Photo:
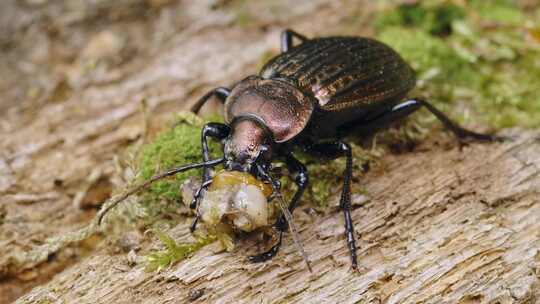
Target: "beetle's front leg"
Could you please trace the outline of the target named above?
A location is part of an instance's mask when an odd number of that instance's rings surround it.
[[[218,140],[222,140],[226,138],[230,133],[230,126],[220,123],[208,123],[202,128],[201,135],[201,142],[203,159],[206,163],[210,158],[207,138],[210,137],[214,138]],[[211,183],[211,167],[204,167],[203,169],[202,182],[200,187],[195,193],[192,201],[190,205],[190,209],[196,209],[204,189],[206,189]],[[199,219],[199,215],[198,213],[190,229],[193,232],[196,228]]]
[[[316,144],[308,147],[307,152],[321,156],[325,156],[331,158],[346,157],[346,167],[344,173],[344,178],[342,191],[340,201],[340,207],[343,211],[345,223],[345,231],[348,247],[350,252],[351,264],[353,270],[358,270],[357,257],[357,251],[354,233],[354,227],[350,211],[351,207],[351,190],[352,168],[352,151],[350,145],[341,141],[332,143]]]
[[[298,188],[288,207],[291,214],[297,206],[309,182],[307,168],[290,153],[286,158],[286,164],[290,173],[294,176],[294,180]],[[288,227],[288,224],[284,215],[283,214],[276,220],[275,227],[279,233],[279,238],[277,243],[271,247],[271,249],[263,253],[249,257],[250,261],[255,262],[264,262],[274,257],[278,252],[282,242],[283,233],[287,231]]]

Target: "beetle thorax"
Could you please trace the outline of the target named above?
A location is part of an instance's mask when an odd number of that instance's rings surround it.
[[[263,150],[267,153],[268,146],[264,144],[269,141],[267,132],[257,123],[251,120],[240,120],[232,126],[232,133],[225,143],[225,154],[227,161],[226,165],[230,170],[247,171],[251,170],[251,165],[255,162]]]
[[[225,103],[225,116],[226,122],[230,123],[234,120],[240,117],[251,117],[256,119],[261,122],[271,135],[273,141],[277,143],[282,143],[287,141],[298,135],[306,126],[309,121],[314,108],[313,100],[291,84],[281,80],[269,79],[262,79],[256,76],[250,76],[239,83],[232,91]]]

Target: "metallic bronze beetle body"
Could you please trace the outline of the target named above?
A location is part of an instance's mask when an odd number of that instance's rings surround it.
[[[154,177],[138,188],[145,187],[154,181],[190,169],[200,167],[204,168],[202,185],[195,195],[191,207],[196,208],[203,191],[212,181],[211,168],[223,163],[226,169],[248,172],[258,179],[272,183],[277,190],[279,183],[271,175],[272,161],[278,160],[286,164],[298,188],[288,207],[292,214],[308,184],[308,173],[305,166],[294,157],[294,152],[299,149],[311,154],[328,158],[347,157],[340,203],[345,219],[346,238],[353,268],[357,269],[357,261],[354,228],[350,213],[352,164],[352,155],[350,146],[342,140],[345,135],[353,133],[371,134],[414,112],[423,106],[436,116],[457,137],[488,141],[500,139],[494,136],[476,133],[460,127],[427,102],[419,99],[404,99],[415,85],[415,74],[411,67],[390,47],[373,39],[357,37],[330,37],[309,39],[291,30],[285,30],[281,37],[281,54],[273,58],[265,65],[257,76],[249,76],[235,85],[232,89],[220,87],[208,92],[191,109],[197,113],[204,103],[214,95],[224,103],[226,124],[208,123],[202,130],[202,151],[204,162],[176,168]],[[267,252],[251,257],[251,261],[258,262],[268,260],[278,253],[283,233],[289,228],[283,214],[274,225],[279,232],[279,241]],[[207,141],[208,136],[223,141],[225,158],[220,159],[210,159]],[[192,226],[192,231],[196,227],[198,216]],[[301,43],[293,46],[293,38]]]
[[[282,53],[272,59],[263,67],[258,76],[249,76],[235,85],[232,90],[221,87],[210,91],[193,106],[192,110],[197,113],[201,107],[213,94],[224,102],[226,124],[209,123],[203,128],[202,135],[204,161],[210,161],[206,141],[209,136],[224,141],[225,165],[228,170],[248,171],[258,178],[272,182],[269,172],[273,159],[284,161],[294,176],[298,189],[289,206],[290,212],[294,210],[308,182],[307,169],[293,155],[296,148],[312,154],[332,158],[343,157],[347,158],[340,204],[344,214],[347,242],[350,252],[352,267],[357,268],[356,248],[353,224],[350,213],[350,187],[352,171],[352,156],[350,146],[341,139],[352,132],[372,133],[412,113],[423,106],[433,113],[447,128],[461,138],[491,141],[498,137],[473,132],[460,127],[427,102],[417,99],[404,100],[407,94],[415,85],[415,74],[411,67],[390,47],[373,39],[357,37],[333,37],[309,39],[291,30],[282,32]],[[274,256],[278,251],[282,238],[282,233],[287,230],[287,224],[283,216],[276,223],[276,228],[280,233],[279,242],[267,252],[250,258],[255,262],[264,261]],[[203,188],[211,182],[210,169],[206,166],[203,178]],[[191,206],[195,208],[201,192],[199,191]],[[293,47],[293,38],[297,38],[301,43]]]

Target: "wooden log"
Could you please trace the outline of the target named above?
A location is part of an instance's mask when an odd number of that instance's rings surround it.
[[[357,183],[367,190],[371,199],[355,208],[353,217],[358,237],[360,272],[351,272],[345,243],[342,215],[337,209],[323,216],[311,216],[301,210],[297,216],[300,236],[312,261],[313,273],[308,271],[288,236],[280,254],[271,261],[263,264],[251,264],[246,261],[246,252],[254,243],[247,240],[231,253],[215,253],[211,244],[189,258],[159,273],[143,271],[144,265],[128,266],[126,255],[95,254],[22,298],[17,303],[40,303],[46,300],[62,303],[175,303],[192,301],[196,303],[533,303],[540,301],[540,204],[538,193],[540,182],[540,141],[529,133],[510,143],[474,145],[446,150],[439,148],[387,157],[386,169],[371,172]],[[171,233],[178,241],[190,238],[186,223],[177,226]]]

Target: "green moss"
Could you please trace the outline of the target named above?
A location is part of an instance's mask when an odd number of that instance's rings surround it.
[[[419,29],[411,29],[395,27],[390,27],[381,32],[378,36],[379,39],[394,48],[415,70],[417,74],[419,92],[413,93],[429,99],[434,105],[443,111],[447,112],[452,108],[450,106],[456,98],[456,86],[472,83],[478,81],[469,63],[442,39]],[[461,112],[455,111],[448,113],[456,120],[463,122],[464,114]],[[420,116],[416,115],[414,117],[424,122],[433,122],[434,120],[431,115]]]
[[[308,194],[316,207],[321,208],[327,207],[332,196],[338,194],[342,187],[343,182],[342,177],[345,167],[345,163],[344,159],[331,160],[327,162],[322,162],[319,160],[310,159],[306,163],[308,171],[313,178],[310,179],[310,182]]]
[[[201,162],[202,158],[201,154],[200,133],[205,121],[191,113],[186,112],[178,115],[173,128],[157,136],[155,140],[143,147],[141,157],[140,174],[141,180],[146,180],[154,175],[167,169],[190,163]],[[162,198],[170,200],[178,200],[180,196],[180,186],[189,176],[201,176],[201,170],[192,170],[177,175],[173,178],[157,182],[150,187],[146,199],[153,201]],[[219,144],[213,141],[208,141],[213,155],[218,155],[219,151]],[[209,121],[220,121],[220,118],[209,119]]]
[[[433,1],[425,1],[416,3],[404,3],[380,15],[375,21],[375,28],[378,30],[384,29],[390,26],[411,27],[419,28],[426,32],[436,35],[450,35],[452,22],[464,18],[465,14],[463,8],[450,2],[442,2],[438,3]]]
[[[482,0],[471,0],[470,5],[471,9],[478,13],[479,16],[487,21],[495,22],[504,24],[513,25],[518,25],[522,23],[526,18],[525,14],[519,10],[514,1],[508,0],[492,0],[488,1]]]
[[[184,259],[203,247],[215,241],[217,238],[213,236],[198,237],[196,241],[192,243],[178,243],[172,238],[166,234],[160,231],[154,231],[157,236],[165,248],[162,250],[152,252],[146,256],[146,271],[159,271],[164,268],[168,267]]]
[[[311,201],[312,206],[323,211],[329,204],[330,199],[336,195],[340,195],[343,184],[343,173],[345,169],[345,158],[340,158],[332,160],[327,160],[316,158],[306,154],[300,153],[294,154],[300,161],[306,165],[310,178],[308,189],[305,196]],[[364,170],[367,166],[373,165],[377,163],[377,156],[370,151],[363,150],[355,144],[351,144],[355,160],[353,163],[353,171],[355,176],[363,174]],[[288,198],[292,197],[297,188],[291,180],[283,178],[282,184]],[[361,192],[361,189],[355,189],[355,193]]]
[[[382,10],[376,20],[378,32],[377,37],[394,48],[411,64],[418,74],[418,88],[414,94],[423,96],[461,122],[473,121],[499,128],[515,126],[536,127],[540,126],[540,94],[537,89],[540,85],[540,73],[536,73],[539,67],[540,49],[538,42],[524,40],[523,32],[516,30],[516,26],[524,26],[524,22],[533,23],[539,21],[521,11],[510,1],[473,1],[465,3],[462,8],[441,0],[433,0],[418,4],[397,6],[394,10]],[[448,25],[450,29],[447,35],[438,35],[438,28]],[[435,16],[445,16],[441,20]],[[433,24],[434,19],[440,20]]]
[[[540,86],[540,74],[530,72],[540,69],[540,59],[527,56],[514,61],[512,65],[502,64],[498,64],[490,69],[491,71],[483,88],[483,94],[479,98],[479,108],[483,111],[489,114],[490,119],[496,125],[502,127],[522,126],[529,127],[536,127],[540,126],[540,93],[538,89]]]
[[[378,36],[379,39],[394,48],[406,61],[410,63],[419,75],[420,79],[427,78],[434,79],[446,80],[450,79],[455,80],[460,79],[464,68],[469,68],[466,61],[455,52],[455,50],[445,43],[442,39],[432,36],[424,31],[417,29],[408,29],[397,27],[390,27],[382,31]],[[424,74],[429,73],[429,75]]]

